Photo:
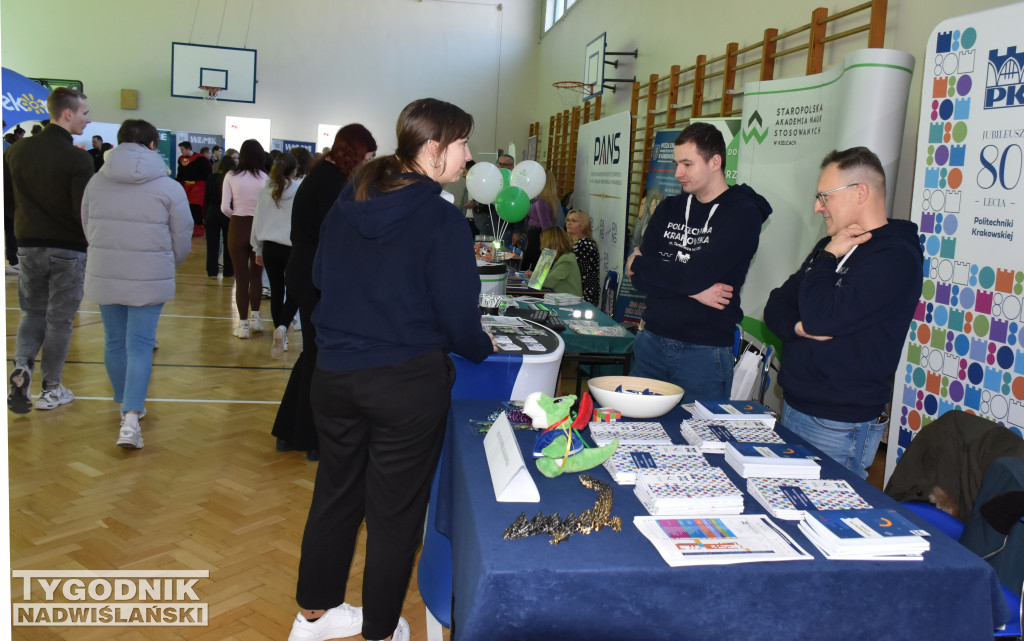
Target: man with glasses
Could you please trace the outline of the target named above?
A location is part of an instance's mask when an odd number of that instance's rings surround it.
[[[784,359],[779,381],[784,391],[783,424],[862,478],[866,478],[888,420],[883,413],[892,393],[892,380],[910,324],[922,291],[923,259],[916,223],[886,219],[885,173],[878,157],[864,146],[840,151],[832,151],[823,159],[813,211],[823,216],[828,236],[820,240],[795,274],[769,296],[764,315],[766,326],[782,339]]]

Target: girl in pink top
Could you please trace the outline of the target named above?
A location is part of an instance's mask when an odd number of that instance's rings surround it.
[[[248,339],[251,331],[262,332],[263,328],[259,313],[262,296],[262,267],[256,263],[255,254],[250,242],[253,218],[259,193],[268,177],[264,170],[266,165],[265,152],[261,144],[256,139],[248,139],[241,145],[237,167],[224,177],[221,210],[232,219],[228,232],[228,247],[234,271],[236,286],[236,303],[240,321],[234,332],[235,337]]]

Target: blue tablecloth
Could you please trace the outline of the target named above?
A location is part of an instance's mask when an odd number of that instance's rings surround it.
[[[826,561],[797,529],[796,522],[776,521],[816,559],[805,561],[671,568],[632,523],[633,516],[646,513],[629,486],[616,486],[602,466],[590,473],[615,486],[614,511],[625,522],[621,534],[606,529],[588,536],[576,535],[555,547],[544,536],[506,542],[500,535],[522,510],[532,517],[539,510],[564,516],[593,507],[597,494],[581,486],[575,474],[547,480],[527,458],[527,465],[541,493],[540,504],[495,502],[480,434],[467,424],[471,418],[482,418],[499,404],[495,401],[456,401],[452,404],[436,506],[437,527],[452,539],[454,582],[454,638],[477,641],[519,639],[595,640],[712,639],[990,639],[995,620],[1007,614],[996,576],[990,566],[910,512],[902,513],[934,535],[923,562],[880,562]],[[867,501],[880,508],[900,505],[826,458],[822,463],[822,478],[846,478]],[[659,419],[675,441],[683,443],[677,426],[686,413],[679,409]],[[534,432],[519,432],[520,449],[530,453]],[[765,512],[752,498],[745,498],[746,513]],[[778,432],[790,443],[802,441],[781,427]],[[724,466],[739,488],[746,482]],[[722,455],[708,455],[713,464],[724,465]]]

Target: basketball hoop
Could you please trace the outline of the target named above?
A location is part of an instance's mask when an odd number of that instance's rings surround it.
[[[581,96],[587,96],[592,94],[594,85],[578,81],[559,81],[553,83],[553,87],[557,90],[564,109],[569,110],[576,106],[580,102]]]
[[[218,93],[221,91],[221,87],[207,86],[200,86],[198,89],[207,95],[201,96],[205,103],[210,104],[216,103]]]

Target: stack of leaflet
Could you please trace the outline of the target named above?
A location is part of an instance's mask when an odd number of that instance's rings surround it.
[[[923,553],[930,549],[930,544],[924,537],[929,533],[919,528],[894,510],[877,508],[832,512],[811,512],[807,519],[798,524],[799,529],[822,553],[827,559],[842,560],[921,560]]]
[[[836,479],[814,480],[797,480],[785,478],[752,478],[747,481],[747,492],[774,517],[789,520],[799,520],[818,511],[853,510],[868,509],[872,507],[845,481]]]
[[[816,479],[820,477],[820,467],[810,450],[803,446],[774,443],[742,443],[729,441],[724,444],[725,461],[744,478],[765,477]]]
[[[763,421],[751,420],[734,421],[730,420],[720,421],[692,418],[683,421],[680,426],[682,436],[690,444],[701,448],[704,453],[724,453],[726,442],[773,443],[781,444],[785,442],[774,431],[774,425]]]
[[[634,492],[649,513],[656,516],[669,515],[679,516],[700,515],[741,514],[744,508],[742,491],[732,482],[724,471],[716,466],[672,473],[643,470],[638,472]]]
[[[599,446],[604,446],[618,438],[620,445],[631,444],[656,444],[671,445],[672,441],[662,425],[657,422],[590,422],[589,427],[591,439]]]
[[[770,408],[756,401],[748,400],[738,400],[734,401],[728,400],[719,401],[707,400],[699,400],[694,402],[694,418],[718,421],[756,420],[765,422],[774,427],[776,421],[775,417],[771,412]]]
[[[638,470],[650,470],[670,473],[711,467],[698,448],[690,446],[633,444],[634,445],[620,445],[612,456],[602,464],[618,484],[631,485],[635,484]]]

